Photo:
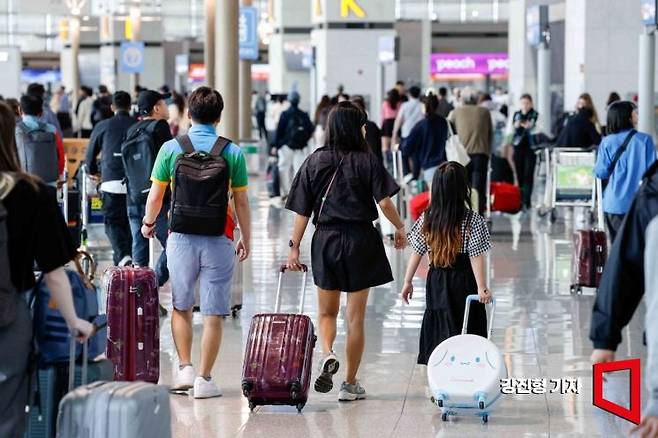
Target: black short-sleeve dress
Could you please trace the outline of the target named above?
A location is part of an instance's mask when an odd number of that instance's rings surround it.
[[[286,208],[303,216],[311,217],[316,229],[312,240],[311,257],[313,275],[316,286],[326,290],[350,292],[358,291],[390,282],[394,279],[381,237],[372,224],[378,217],[376,203],[399,192],[399,187],[376,156],[368,151],[343,152],[323,147],[311,154],[302,166],[293,181]],[[323,196],[325,201],[320,215]],[[327,193],[332,177],[334,181]]]
[[[477,283],[469,259],[487,253],[491,248],[489,231],[483,218],[475,212],[468,210],[462,224],[462,247],[453,265],[446,268],[435,267],[431,263],[426,282],[426,307],[422,322],[417,363],[426,365],[429,358],[435,348],[447,338],[460,334],[464,317],[466,296],[478,293]],[[483,304],[472,301],[467,328],[468,333],[486,336],[486,312]],[[409,242],[415,252],[423,256],[431,251],[422,230],[425,218],[425,213],[415,223],[408,236]]]

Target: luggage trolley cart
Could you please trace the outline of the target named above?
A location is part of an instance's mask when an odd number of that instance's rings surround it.
[[[548,210],[551,222],[555,222],[557,216],[555,211],[559,207],[583,207],[588,209],[591,217],[593,213],[596,201],[596,181],[593,171],[596,160],[595,151],[585,150],[578,148],[553,148],[549,168],[550,172],[547,178],[547,191],[550,196]]]

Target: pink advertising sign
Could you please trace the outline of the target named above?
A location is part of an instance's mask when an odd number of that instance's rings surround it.
[[[431,75],[459,75],[468,74],[491,75],[507,75],[509,67],[509,58],[507,53],[435,53],[431,55]]]

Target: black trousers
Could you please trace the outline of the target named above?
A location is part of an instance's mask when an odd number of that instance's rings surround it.
[[[605,213],[605,224],[610,238],[610,242],[614,242],[616,236],[618,232],[625,217],[625,215],[613,214],[609,213]]]
[[[265,139],[266,142],[268,142],[268,135],[265,123],[265,113],[258,112],[257,114],[256,112],[256,118],[259,134],[259,139]]]
[[[522,144],[514,148],[514,161],[519,185],[521,189],[523,206],[527,209],[531,208],[531,204],[534,181],[534,175],[536,160],[535,152],[526,144]]]
[[[113,260],[115,265],[119,263],[124,256],[131,256],[132,252],[132,237],[128,218],[125,194],[116,194],[103,192],[103,209],[105,230],[113,249]]]
[[[486,200],[487,196],[486,191],[487,176],[489,156],[485,154],[468,154],[471,160],[466,169],[469,179],[469,181],[473,189],[477,190],[478,194],[478,213],[483,214],[486,207]]]

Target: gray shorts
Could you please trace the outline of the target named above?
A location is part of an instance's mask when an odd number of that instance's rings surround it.
[[[169,270],[172,290],[172,299],[174,308],[182,311],[189,310],[194,306],[195,298],[195,285],[198,278],[200,289],[200,306],[202,315],[230,315],[231,290],[233,273],[236,257],[233,241],[224,236],[209,236],[174,233],[170,233],[167,242],[167,265]]]

